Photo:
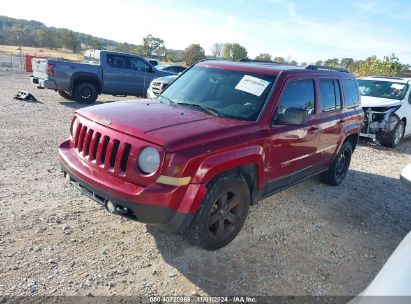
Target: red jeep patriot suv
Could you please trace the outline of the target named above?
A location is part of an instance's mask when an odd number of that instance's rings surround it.
[[[346,175],[362,125],[363,112],[359,104],[358,86],[355,77],[347,71],[316,66],[298,67],[258,62],[203,61],[190,68],[164,90],[157,100],[137,100],[99,105],[78,110],[75,114],[70,127],[70,138],[59,146],[60,160],[65,177],[81,191],[107,208],[111,212],[132,214],[138,221],[155,224],[175,232],[186,231],[196,244],[211,250],[223,247],[235,238],[245,221],[249,207],[262,199],[315,174],[321,174],[323,181],[331,185],[339,185]]]

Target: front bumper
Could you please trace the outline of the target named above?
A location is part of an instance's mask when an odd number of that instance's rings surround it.
[[[33,85],[37,86],[37,88],[42,89],[52,89],[57,90],[57,85],[55,81],[53,80],[47,80],[40,78],[32,76],[31,77],[31,81]]]
[[[157,225],[166,230],[174,232],[180,232],[185,230],[191,222],[198,207],[203,199],[206,192],[206,187],[202,184],[189,184],[185,186],[175,186],[163,185],[155,183],[146,187],[139,186],[109,175],[95,168],[89,166],[76,156],[73,149],[70,148],[68,140],[59,146],[60,163],[64,174],[69,176],[70,183],[82,192],[100,204],[105,205],[110,201],[120,207],[128,209],[135,216],[138,221]]]
[[[364,114],[365,112],[363,127],[360,134],[361,137],[366,137],[374,140],[379,139],[377,140],[385,139],[390,136],[391,133],[395,128],[399,120],[398,116],[395,114],[396,108],[392,108],[384,110],[373,110],[373,108],[364,108]]]

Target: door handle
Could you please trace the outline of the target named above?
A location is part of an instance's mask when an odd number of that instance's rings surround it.
[[[309,128],[307,132],[310,133],[317,133],[320,129],[317,127],[312,127],[310,128]]]

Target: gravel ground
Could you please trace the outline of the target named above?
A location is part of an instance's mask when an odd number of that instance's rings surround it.
[[[367,286],[405,235],[411,230],[411,193],[398,180],[402,168],[411,161],[411,140],[404,141],[396,150],[390,150],[373,144],[362,142],[354,153],[351,168],[343,184],[338,187],[331,187],[320,184],[318,178],[313,178],[269,198],[252,207],[245,225],[238,237],[228,246],[216,252],[207,252],[189,245],[182,236],[160,231],[152,227],[108,213],[101,207],[65,183],[57,163],[57,147],[68,135],[69,125],[73,112],[82,105],[61,99],[57,93],[49,90],[37,90],[30,84],[29,75],[3,71],[0,78],[0,295],[212,295],[220,294],[273,295],[356,295]],[[13,95],[20,90],[30,90],[41,102],[35,103],[13,100]],[[99,102],[116,101],[117,97],[101,96]]]

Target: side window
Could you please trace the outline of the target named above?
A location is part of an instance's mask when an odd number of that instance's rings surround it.
[[[315,115],[315,101],[314,84],[314,80],[310,79],[302,79],[300,80],[292,80],[287,83],[285,88],[280,98],[273,120],[274,123],[282,123],[283,119],[284,111],[289,108],[307,109],[308,115]]]
[[[107,64],[112,67],[118,68],[122,68],[126,69],[129,68],[127,59],[125,56],[110,54],[108,54],[107,57]]]
[[[149,66],[149,65],[142,60],[137,58],[130,58],[131,68],[131,69],[141,71],[148,71],[150,67]]]
[[[341,108],[341,95],[338,80],[334,79],[320,79],[319,82],[320,95],[321,111],[326,112],[338,110]]]
[[[411,103],[411,87],[410,89],[408,101],[410,105]]]
[[[345,100],[345,106],[348,107],[354,107],[360,104],[359,94],[357,86],[355,82],[356,81],[345,79],[343,81]]]

